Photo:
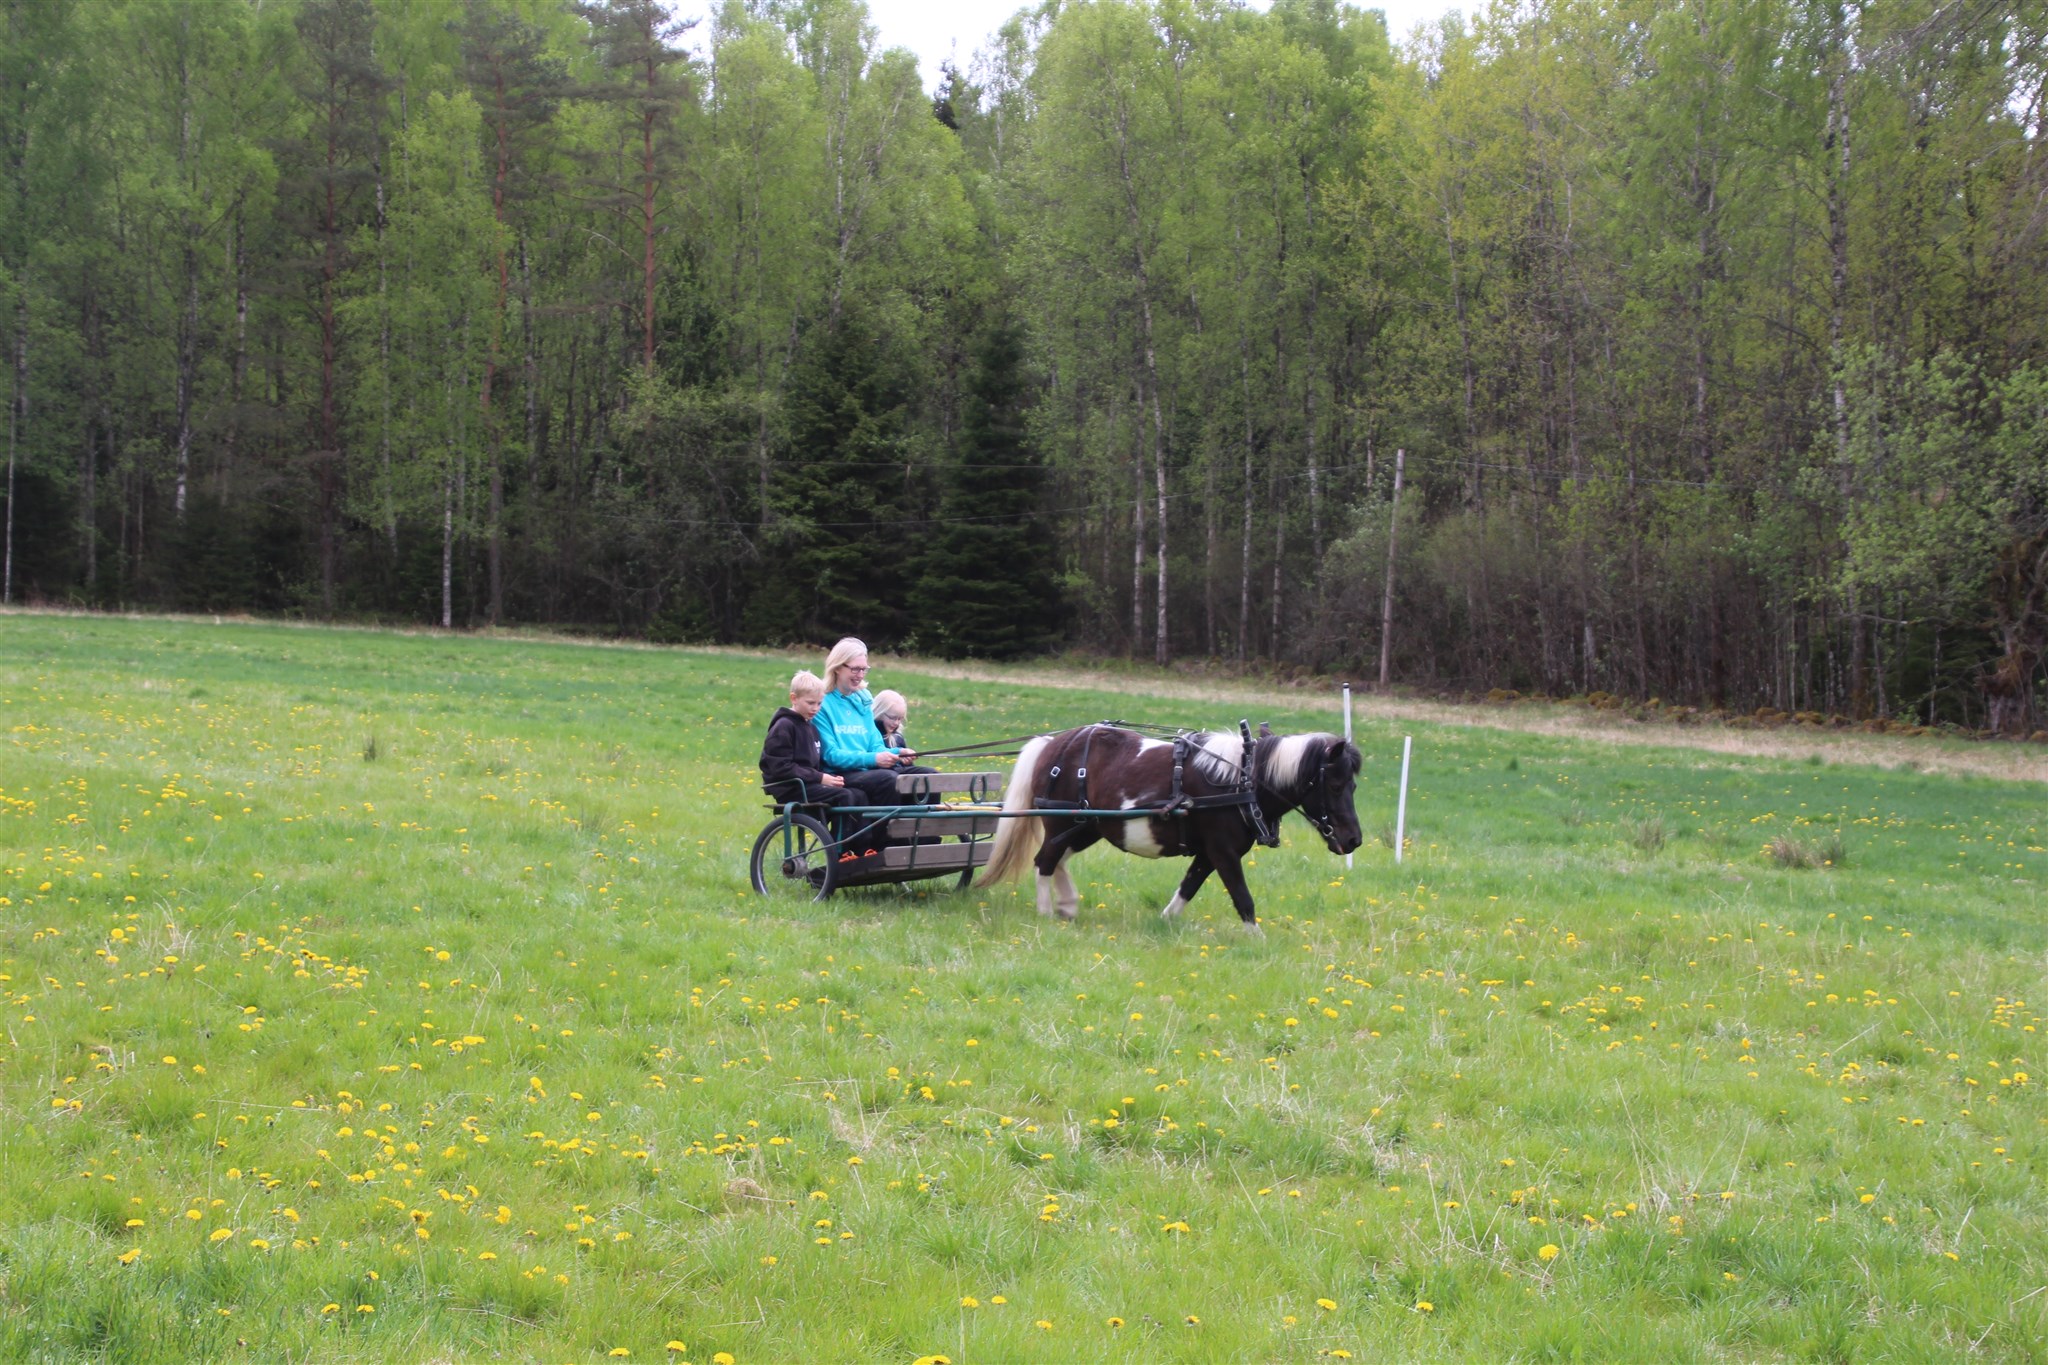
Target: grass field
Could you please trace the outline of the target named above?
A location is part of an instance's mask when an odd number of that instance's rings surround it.
[[[2048,1117],[2039,1055],[2048,834],[2039,785],[1418,724],[1408,861],[1369,841],[1348,872],[1298,820],[1250,874],[1268,937],[1248,938],[1213,883],[1175,926],[1157,917],[1182,869],[1093,850],[1075,865],[1085,904],[1074,926],[1039,920],[1028,891],[849,894],[820,905],[764,905],[746,889],[744,854],[765,817],[753,772],[759,732],[797,660],[523,642],[8,615],[0,618],[0,973],[7,995],[0,1069],[0,1359],[885,1361],[2042,1359],[2048,1352]],[[1102,718],[1233,725],[1242,706],[896,675],[878,658],[876,677],[913,693],[912,739],[932,746]],[[1400,730],[1367,723],[1367,835],[1391,829]],[[1272,712],[1276,729],[1328,728],[1329,716]]]

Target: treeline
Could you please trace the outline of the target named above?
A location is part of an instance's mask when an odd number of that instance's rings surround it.
[[[24,1],[0,5],[0,322],[10,379],[5,587],[8,597],[480,623],[539,620],[679,639],[774,641],[845,633],[951,653],[1007,655],[1054,647],[1363,670],[1422,687],[1620,694],[2029,731],[2048,722],[2048,162],[2048,5],[1918,0],[1891,8],[1778,0],[1508,4],[1391,46],[1378,12],[1284,0],[1264,14],[1207,2],[1052,4],[1019,13],[972,63],[927,92],[908,53],[880,48],[860,0],[737,0],[691,31],[653,0]]]

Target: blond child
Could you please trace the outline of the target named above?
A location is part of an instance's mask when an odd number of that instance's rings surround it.
[[[892,689],[884,689],[873,696],[874,721],[889,749],[898,750],[905,748],[904,726],[907,713],[907,702],[902,694]]]

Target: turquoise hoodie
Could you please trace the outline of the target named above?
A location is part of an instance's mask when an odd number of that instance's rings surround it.
[[[836,773],[856,772],[876,768],[875,755],[888,747],[873,718],[871,693],[864,687],[852,694],[829,690],[813,723],[820,735],[826,770]]]

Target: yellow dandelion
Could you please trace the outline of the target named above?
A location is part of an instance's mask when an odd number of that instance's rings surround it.
[[[1415,1305],[1416,1311],[1427,1314],[1434,1312],[1434,1304],[1426,1300],[1421,1300]]]
[[[735,1365],[735,1357],[729,1352],[719,1351],[712,1356],[713,1365]]]
[[[1035,1320],[1034,1326],[1040,1330],[1045,1331],[1049,1331],[1053,1329],[1053,1324],[1050,1320],[1044,1319]]]
[[[1125,1324],[1125,1320],[1118,1316],[1111,1316],[1106,1320],[1108,1326],[1112,1329],[1121,1329]]]
[[[1329,1298],[1318,1298],[1315,1302],[1318,1307],[1326,1312],[1335,1311],[1338,1306],[1337,1302]]]
[[[133,1264],[139,1257],[141,1253],[139,1248],[132,1248],[116,1256],[117,1261],[124,1266]]]
[[[364,1304],[358,1306],[355,1311],[359,1314],[372,1314],[376,1311],[373,1305]]]
[[[619,1346],[610,1349],[607,1353],[608,1358],[625,1358],[630,1357],[631,1353],[629,1348],[623,1346]]]
[[[665,1344],[664,1350],[671,1352],[681,1352],[687,1349],[686,1344],[679,1340],[671,1340]]]
[[[963,1308],[973,1309],[980,1307],[980,1302],[976,1297],[969,1295],[960,1297],[959,1306]]]
[[[231,1238],[234,1234],[231,1228],[222,1227],[215,1230],[209,1235],[209,1241],[216,1243]]]
[[[1189,1314],[1184,1317],[1184,1324],[1190,1326],[1198,1326],[1202,1323],[1198,1315]]]
[[[320,1311],[321,1315],[328,1315],[336,1313],[340,1311],[340,1304],[331,1302],[322,1307]]]
[[[1538,1249],[1537,1255],[1540,1260],[1547,1263],[1557,1258],[1560,1253],[1560,1248],[1555,1244],[1546,1243]]]

